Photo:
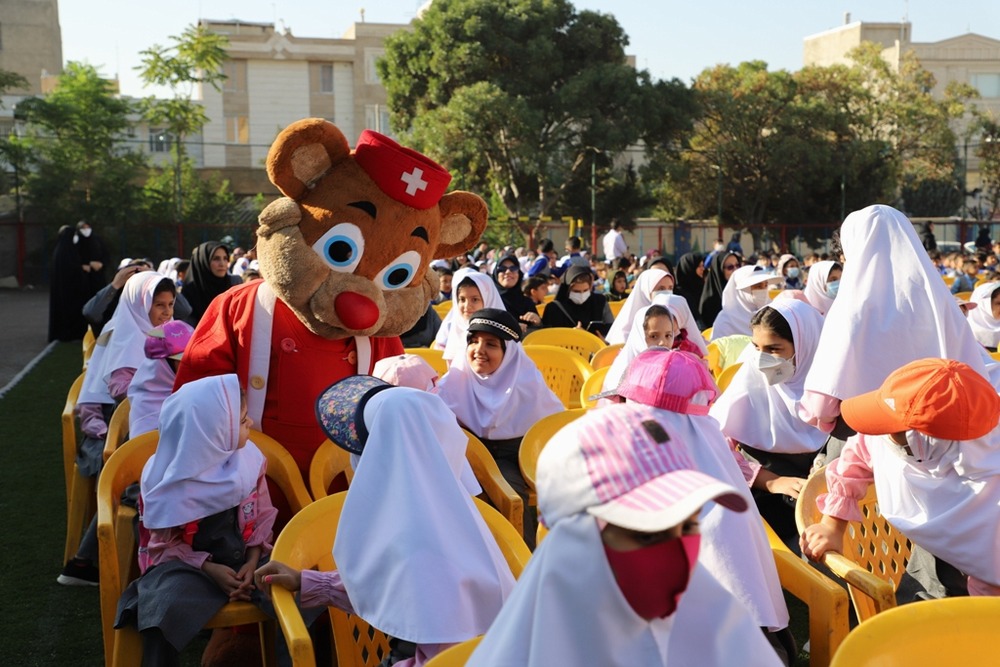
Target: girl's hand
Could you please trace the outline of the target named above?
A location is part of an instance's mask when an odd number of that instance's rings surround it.
[[[238,591],[239,597],[230,596],[231,600],[241,599],[249,601],[250,594],[254,588],[254,572],[257,568],[261,552],[260,545],[248,548],[246,555],[246,561],[235,576],[241,581]]]
[[[525,322],[529,325],[537,326],[541,324],[541,319],[537,313],[531,312],[526,312],[519,318],[524,322]]]
[[[789,496],[794,499],[798,498],[801,490],[804,486],[806,480],[798,477],[780,476],[768,481],[765,485],[767,490],[773,494],[780,494]]]
[[[301,586],[301,572],[277,561],[272,560],[255,571],[254,577],[258,589],[262,590],[269,599],[271,585],[277,585],[290,591],[294,592],[299,590]]]
[[[228,566],[205,560],[202,566],[202,570],[212,578],[224,593],[232,599],[244,599],[242,598],[234,598],[234,593],[238,593],[240,586],[240,582],[235,571]],[[245,599],[249,599],[248,593]]]
[[[803,554],[812,561],[820,561],[825,554],[830,551],[843,553],[843,537],[847,522],[833,517],[825,516],[821,521],[806,528],[800,537],[800,547]]]

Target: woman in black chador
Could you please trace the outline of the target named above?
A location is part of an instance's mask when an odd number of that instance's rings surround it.
[[[69,341],[82,339],[87,325],[82,313],[82,308],[88,297],[84,295],[87,286],[81,260],[74,240],[76,233],[72,226],[65,225],[59,229],[51,266],[48,341]]]

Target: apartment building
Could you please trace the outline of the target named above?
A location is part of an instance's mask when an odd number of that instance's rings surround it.
[[[409,26],[397,24],[355,23],[341,39],[300,37],[271,23],[202,20],[202,24],[212,31],[227,36],[229,59],[224,67],[228,78],[220,91],[204,84],[198,94],[210,120],[202,132],[202,168],[219,170],[230,181],[238,195],[272,191],[262,170],[269,147],[279,131],[293,121],[308,117],[323,117],[336,124],[352,144],[365,128],[390,134],[386,93],[378,78],[375,62],[384,52],[384,41],[390,35]]]
[[[882,56],[891,65],[898,68],[904,55],[912,50],[925,69],[933,75],[936,81],[933,94],[941,96],[949,83],[956,81],[970,84],[979,91],[981,98],[974,103],[981,109],[1000,118],[1000,40],[973,33],[958,36],[935,42],[913,42],[911,38],[911,26],[910,22],[890,23],[878,23],[852,22],[848,13],[844,25],[804,38],[804,65],[828,66],[839,63],[847,63],[847,52],[866,41],[883,45]],[[966,190],[971,191],[980,186],[979,162],[975,154],[981,138],[974,136],[965,138],[964,124],[955,128],[960,137],[959,154],[966,166]]]

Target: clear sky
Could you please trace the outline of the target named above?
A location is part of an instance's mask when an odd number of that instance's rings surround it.
[[[907,16],[912,24],[912,39],[917,42],[931,42],[973,32],[1000,40],[1000,2],[996,0],[867,0],[835,3],[822,0],[704,0],[700,2],[669,0],[576,0],[575,7],[613,14],[630,38],[628,53],[637,57],[637,65],[659,79],[676,77],[686,82],[711,65],[759,59],[768,62],[772,70],[801,68],[803,38],[844,24],[844,12],[851,12],[851,21],[892,22]],[[282,22],[294,35],[306,37],[340,37],[353,22],[360,21],[363,7],[367,22],[408,23],[423,3],[417,0],[372,0],[368,2],[333,0],[170,0],[155,3],[148,0],[59,0],[64,60],[84,61],[98,67],[103,75],[120,79],[122,93],[134,96],[147,95],[133,68],[139,64],[139,52],[157,43],[163,45],[200,18],[223,20],[238,19],[254,22]]]

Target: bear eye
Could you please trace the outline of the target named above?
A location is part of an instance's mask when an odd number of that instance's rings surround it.
[[[364,250],[364,237],[360,228],[350,223],[340,223],[329,230],[313,244],[314,251],[329,265],[332,270],[339,272],[353,272],[362,258]]]
[[[412,280],[421,262],[421,255],[415,251],[409,251],[402,254],[379,272],[373,279],[377,287],[386,290],[396,290],[407,286]]]

